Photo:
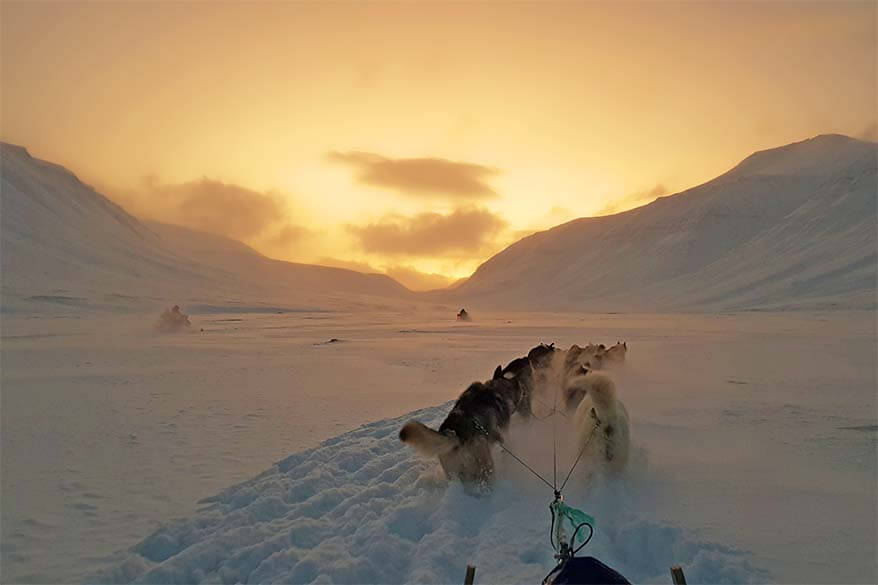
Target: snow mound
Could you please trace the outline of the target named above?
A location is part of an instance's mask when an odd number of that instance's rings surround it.
[[[529,583],[539,582],[554,564],[548,538],[548,505],[552,493],[507,458],[498,458],[499,479],[491,497],[477,498],[465,494],[460,484],[447,482],[434,462],[417,458],[396,437],[401,425],[412,417],[437,426],[450,409],[450,403],[395,418],[372,423],[282,460],[262,474],[201,502],[204,506],[195,516],[172,523],[143,540],[112,568],[89,580],[102,582],[171,583],[221,582],[226,583],[345,583],[462,582],[466,564],[476,564],[478,582]],[[615,568],[634,582],[669,582],[669,566],[681,563],[690,582],[733,583],[766,580],[766,573],[752,566],[745,551],[698,539],[684,529],[650,516],[646,463],[642,453],[639,468],[624,480],[567,486],[567,502],[596,516],[596,534],[585,551]],[[524,450],[532,437],[520,436],[509,444]]]

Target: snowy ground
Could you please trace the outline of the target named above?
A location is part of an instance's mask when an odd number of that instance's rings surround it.
[[[679,562],[693,581],[876,582],[876,349],[873,313],[702,315],[478,315],[471,324],[449,323],[447,309],[407,313],[195,313],[193,334],[154,336],[148,319],[134,315],[29,318],[4,315],[2,337],[2,582],[70,582],[96,574],[109,581],[461,582],[465,564],[477,564],[479,582],[532,582],[546,574],[552,562],[547,536],[548,491],[506,458],[501,460],[501,479],[492,498],[475,500],[441,478],[434,463],[415,458],[394,436],[409,410],[433,406],[417,415],[425,421],[440,421],[450,400],[471,380],[489,377],[494,366],[518,355],[537,342],[629,341],[629,364],[615,374],[630,414],[636,451],[629,476],[616,484],[572,482],[566,499],[597,517],[597,535],[588,550],[635,581],[668,582],[667,566]],[[550,427],[537,423],[514,430],[510,446],[551,475]]]

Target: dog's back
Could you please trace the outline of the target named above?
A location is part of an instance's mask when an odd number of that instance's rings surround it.
[[[449,414],[438,429],[440,433],[454,432],[463,445],[480,436],[486,436],[493,441],[501,440],[500,432],[508,426],[512,414],[516,412],[521,396],[521,387],[516,379],[493,378],[486,382],[474,382],[460,395]]]

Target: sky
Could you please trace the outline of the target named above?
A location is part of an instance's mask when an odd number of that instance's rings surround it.
[[[831,132],[876,139],[876,3],[819,2],[422,3],[2,2],[0,7],[0,138],[27,147],[32,155],[62,164],[138,217],[180,224],[240,239],[272,257],[389,273],[411,288],[433,288],[470,274],[479,264],[522,236],[575,218],[619,212],[715,178],[752,152]]]

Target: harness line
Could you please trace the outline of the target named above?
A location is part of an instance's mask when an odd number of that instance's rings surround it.
[[[550,410],[546,416],[542,417],[532,416],[537,420],[543,421],[548,418],[554,414],[559,414],[565,418],[569,418],[567,414],[563,411],[557,410],[556,406]],[[535,396],[531,396],[531,400],[535,401],[547,409],[550,409],[547,403]]]
[[[554,486],[550,483],[520,458],[510,450],[504,446],[502,442],[497,442],[499,447],[506,452],[544,483],[554,490]],[[473,423],[478,430],[488,437],[490,436],[477,419],[473,419]]]
[[[590,442],[600,424],[598,421],[596,421],[587,440],[584,443],[575,461],[563,483],[561,487],[557,492],[562,492],[567,483],[586,448]]]
[[[556,493],[560,492],[557,488],[557,455],[556,426],[557,428],[556,418],[552,416],[553,428],[553,491]],[[555,383],[553,415],[557,411],[557,403],[558,385]]]
[[[590,443],[601,423],[597,418],[588,437],[581,447],[575,460],[559,489],[557,482],[557,424],[554,416],[557,412],[557,400],[558,388],[555,384],[554,406],[551,412],[541,420],[552,416],[553,428],[553,483],[549,482],[536,471],[503,444],[502,440],[497,441],[498,446],[530,472],[538,479],[553,490],[554,498],[550,506],[551,517],[550,536],[550,542],[556,553],[555,557],[563,563],[572,558],[590,541],[594,533],[593,519],[585,513],[565,505],[562,493],[580,460],[585,450]],[[574,531],[568,544],[563,528],[563,521],[564,517],[573,522]],[[585,526],[589,527],[589,535],[578,547],[575,542],[580,531]],[[472,422],[477,430],[490,439],[490,434],[475,417]],[[558,512],[562,517],[556,518],[556,507]],[[557,521],[557,535],[555,529]],[[542,404],[542,400],[536,399]]]
[[[557,484],[550,483],[519,457],[505,446],[502,442],[497,442],[498,446],[507,453],[528,470],[541,481],[553,490],[556,499],[560,497],[563,490],[570,478],[586,448],[594,436],[595,430],[599,427],[600,423],[596,421],[587,440],[585,442],[579,452],[576,459],[573,464],[560,488],[557,488]],[[489,437],[490,435],[477,419],[473,419],[473,423],[477,430]],[[553,449],[554,451],[555,445],[553,440]]]

